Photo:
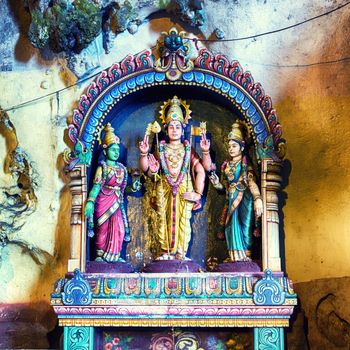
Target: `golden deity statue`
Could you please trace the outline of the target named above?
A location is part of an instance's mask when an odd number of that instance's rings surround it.
[[[163,104],[160,110],[161,118],[167,137],[166,141],[157,142],[157,151],[155,155],[149,153],[149,130],[139,145],[140,153],[140,167],[144,173],[155,181],[156,189],[157,233],[157,240],[160,246],[160,253],[157,260],[189,259],[186,256],[191,236],[191,227],[190,222],[192,215],[192,211],[201,208],[201,198],[203,193],[205,177],[205,171],[198,155],[191,147],[190,141],[184,139],[184,131],[189,121],[191,112],[186,102],[175,96]],[[210,142],[202,135],[200,144],[203,154],[209,155]]]

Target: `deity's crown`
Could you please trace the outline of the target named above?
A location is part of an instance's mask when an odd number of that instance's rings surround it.
[[[228,141],[232,140],[237,141],[241,143],[243,142],[244,144],[243,132],[242,134],[241,126],[239,123],[235,122],[236,123],[232,124],[231,132],[228,135]]]
[[[110,145],[115,144],[119,144],[120,142],[120,141],[119,137],[115,135],[114,130],[110,123],[107,123],[103,130],[104,130],[104,134],[103,139],[101,138],[99,139],[99,143],[101,144],[104,149],[109,147]]]
[[[182,100],[175,96],[173,98],[168,100],[164,102],[159,111],[161,120],[163,124],[169,124],[170,121],[175,120],[179,121],[183,124],[187,124],[190,118],[191,111],[188,104],[187,104],[185,100]],[[184,108],[186,115],[185,113],[185,117],[183,113],[182,107]]]

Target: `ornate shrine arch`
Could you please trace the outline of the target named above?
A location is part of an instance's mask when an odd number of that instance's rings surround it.
[[[250,72],[244,72],[238,61],[230,61],[225,55],[215,54],[205,48],[199,50],[194,59],[185,53],[190,51],[190,40],[178,48],[168,47],[165,40],[159,51],[159,58],[149,49],[133,56],[129,54],[121,61],[102,71],[88,87],[78,103],[78,108],[74,110],[71,124],[68,128],[68,135],[74,146],[74,151],[65,153],[67,167],[72,173],[72,178],[77,180],[71,182],[73,200],[72,217],[72,233],[70,271],[77,267],[84,271],[86,262],[85,252],[86,240],[86,231],[83,214],[83,204],[86,200],[87,184],[87,170],[91,165],[93,151],[100,132],[104,125],[117,117],[118,109],[124,102],[131,103],[141,95],[147,95],[150,100],[156,100],[154,92],[168,93],[167,98],[176,91],[180,94],[185,91],[193,93],[200,99],[202,91],[216,104],[221,106],[225,105],[247,124],[254,143],[257,159],[261,165],[261,186],[264,202],[264,211],[262,229],[262,246],[263,268],[271,268],[276,271],[281,270],[279,247],[279,220],[277,191],[279,190],[281,180],[280,173],[281,165],[280,161],[284,155],[284,141],[281,137],[282,131],[270,97],[266,95],[260,83],[255,83]],[[174,35],[180,37],[176,30],[171,29],[167,37]]]

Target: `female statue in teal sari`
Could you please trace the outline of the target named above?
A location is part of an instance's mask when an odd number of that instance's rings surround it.
[[[214,173],[210,176],[210,180],[216,189],[226,191],[226,197],[227,201],[220,219],[223,231],[219,233],[219,238],[225,237],[229,255],[231,261],[250,261],[253,233],[255,225],[255,220],[262,215],[263,205],[259,189],[255,181],[255,177],[252,167],[249,165],[247,157],[243,154],[245,144],[243,138],[242,132],[238,123],[234,123],[231,131],[228,136],[227,147],[230,158],[222,164],[221,171],[221,182],[218,176]]]

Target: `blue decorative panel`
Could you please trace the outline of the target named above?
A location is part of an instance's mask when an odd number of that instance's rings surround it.
[[[271,269],[267,269],[265,272],[265,276],[255,284],[254,289],[253,296],[253,300],[254,304],[267,306],[268,305],[282,305],[285,301],[285,293],[280,283],[279,283],[273,278]]]
[[[113,101],[113,96],[112,98],[111,93],[107,93],[104,97],[103,100],[107,106],[108,105],[111,104]]]
[[[132,89],[136,87],[136,82],[135,78],[131,78],[131,79],[127,81],[127,85],[129,89]]]
[[[146,83],[150,83],[149,84],[154,82],[154,73],[152,72],[147,74],[146,75],[145,77]]]
[[[257,135],[257,140],[259,144],[262,144],[266,139],[268,135],[267,131],[265,129],[264,131]]]
[[[256,112],[257,114],[257,111],[253,104],[250,104],[250,105],[246,113],[247,113],[247,115],[250,119]]]
[[[92,292],[89,284],[82,276],[79,269],[75,269],[74,273],[74,277],[65,284],[64,289],[62,293],[62,301],[64,305],[87,305],[91,304],[92,300]]]
[[[106,111],[108,107],[108,105],[102,100],[101,99],[97,106],[101,111]]]
[[[145,84],[145,75],[143,74],[141,75],[140,75],[136,77],[136,81],[137,85],[141,86]]]
[[[205,75],[205,84],[209,86],[211,86],[213,83],[214,79],[212,75],[206,74]]]
[[[126,93],[128,90],[127,84],[126,82],[122,82],[119,86],[119,91],[123,93]]]
[[[158,82],[164,81],[165,79],[165,74],[163,73],[156,73],[155,76],[155,80]]]
[[[216,77],[214,79],[214,86],[216,89],[220,89],[222,85],[223,81],[220,79]]]
[[[245,97],[245,96],[242,92],[238,90],[238,91],[237,95],[235,99],[238,104],[241,104],[243,101]]]
[[[201,72],[196,72],[194,73],[195,77],[195,81],[198,83],[203,83],[205,79],[205,77],[203,73]]]
[[[251,104],[250,100],[248,99],[250,98],[245,97],[244,101],[243,99],[242,108],[243,110],[247,110]]]
[[[223,83],[221,87],[222,92],[226,93],[228,92],[230,88],[230,84],[228,82],[224,81],[223,82]]]
[[[229,96],[232,98],[235,98],[237,94],[238,90],[237,88],[232,85],[231,84],[231,88],[229,92]]]
[[[183,80],[188,81],[192,81],[194,80],[194,76],[193,72],[186,72],[185,74],[184,72],[182,76]]]

